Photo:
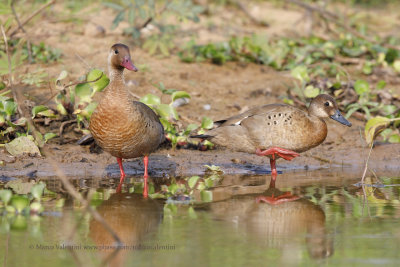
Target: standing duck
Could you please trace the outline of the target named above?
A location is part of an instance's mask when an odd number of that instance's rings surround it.
[[[104,94],[97,107],[91,116],[89,128],[97,144],[104,150],[117,158],[120,170],[120,187],[124,179],[125,175],[122,163],[122,158],[129,158],[144,157],[144,183],[143,196],[147,198],[148,194],[147,178],[148,180],[148,155],[157,149],[164,139],[164,132],[162,124],[153,110],[146,105],[133,99],[125,84],[123,71],[126,69],[137,72],[137,68],[133,65],[128,47],[123,44],[114,44],[110,50],[108,58],[108,64],[110,83],[104,92]]]
[[[280,157],[286,160],[290,160],[296,157],[301,153],[319,145],[324,141],[327,135],[327,128],[324,118],[330,118],[343,124],[350,127],[351,123],[346,120],[341,114],[335,101],[330,95],[322,94],[314,98],[311,102],[307,112],[303,111],[292,106],[281,104],[272,104],[254,108],[235,116],[216,122],[219,127],[211,130],[204,135],[196,135],[191,137],[207,139],[218,145],[226,147],[232,150],[250,153],[255,153],[260,156],[268,156],[270,160],[272,180],[276,180],[277,172],[275,164],[276,159]]]

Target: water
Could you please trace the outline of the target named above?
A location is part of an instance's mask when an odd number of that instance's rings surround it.
[[[102,225],[86,212],[82,217],[82,207],[75,200],[67,199],[63,208],[59,210],[53,207],[56,200],[48,202],[45,216],[22,218],[17,225],[5,216],[0,217],[0,262],[7,266],[68,266],[73,265],[96,266],[104,265],[117,266],[248,266],[376,266],[400,266],[400,200],[400,186],[365,187],[368,203],[364,202],[363,189],[352,185],[360,180],[352,175],[330,171],[321,172],[295,173],[279,175],[275,187],[269,185],[269,176],[225,176],[213,190],[213,202],[193,205],[177,204],[167,204],[162,200],[143,199],[140,194],[124,193],[118,195],[108,181],[87,182],[76,181],[76,185],[86,186],[96,184],[99,188],[93,205],[123,241],[124,246],[117,250],[115,241]],[[383,178],[383,185],[400,184],[400,178]],[[377,182],[368,176],[366,182]]]

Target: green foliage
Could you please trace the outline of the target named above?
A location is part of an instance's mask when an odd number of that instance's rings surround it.
[[[377,116],[372,118],[366,123],[365,128],[365,138],[368,144],[372,144],[376,135],[380,132],[384,133],[383,134],[384,139],[390,141],[388,142],[396,143],[400,143],[400,135],[397,130],[397,132],[391,129],[386,129],[389,125],[391,123],[396,121],[400,121],[400,116],[399,118],[391,119],[385,117],[379,116]],[[385,132],[381,132],[384,130],[385,128]]]
[[[196,176],[188,177],[182,180],[177,180],[173,179],[169,185],[161,185],[161,189],[160,191],[150,195],[151,198],[161,198],[168,199],[167,202],[172,203],[204,202],[212,202],[212,191],[209,190],[214,187],[221,182],[223,173],[218,166],[210,166],[206,165],[207,169],[205,177]]]
[[[188,139],[190,132],[198,128],[198,126],[194,124],[189,124],[186,129],[179,129],[176,122],[180,119],[179,115],[174,105],[178,99],[190,99],[191,97],[187,92],[174,89],[167,89],[161,81],[158,85],[154,83],[154,86],[160,90],[163,94],[170,96],[170,104],[165,104],[161,102],[161,98],[157,96],[152,94],[148,94],[144,96],[140,99],[141,102],[151,107],[159,116],[160,120],[164,127],[166,137],[171,143],[174,149],[178,145],[183,146],[189,144],[189,139]]]
[[[0,214],[7,214],[8,217],[17,217],[23,215],[36,214],[40,214],[45,210],[41,204],[45,189],[46,185],[42,182],[35,184],[30,183],[32,182],[22,182],[21,180],[17,180],[17,182],[8,182],[5,186],[13,189],[0,189]]]
[[[35,71],[34,71],[26,73],[27,74],[22,74],[18,77],[20,77],[22,83],[29,85],[33,85],[37,87],[41,86],[46,80],[45,78],[49,77],[48,76],[48,74],[42,71],[44,70],[40,69]]]
[[[60,92],[55,98],[57,105],[57,110],[60,115],[76,116],[79,129],[81,126],[81,122],[88,120],[98,104],[92,100],[95,93],[103,90],[109,83],[109,78],[100,70],[96,69],[92,69],[83,77],[84,81],[77,83],[74,88],[72,83],[64,84],[65,79],[69,76],[65,70],[61,72],[56,81],[56,85],[60,88],[65,88],[64,90],[60,90]]]
[[[24,131],[24,127],[26,124],[26,118],[16,118],[17,109],[17,105],[12,98],[11,98],[6,95],[10,94],[10,90],[0,93],[0,142],[3,143],[10,140],[18,134]]]
[[[21,65],[27,57],[19,52],[16,52],[11,55],[11,70],[14,71],[17,67]],[[0,50],[0,75],[4,75],[9,73],[8,64],[8,59],[7,55],[4,51]]]
[[[31,51],[32,59],[34,63],[48,63],[57,62],[61,58],[62,54],[60,49],[52,48],[44,44],[44,42],[42,42],[38,45],[32,44],[31,47]],[[23,51],[23,55],[26,59],[28,56],[28,48],[26,44],[25,43]]]
[[[179,55],[182,61],[187,62],[210,60],[215,64],[221,65],[228,61],[255,62],[253,63],[268,65],[278,70],[290,70],[303,65],[308,65],[324,63],[333,63],[338,56],[364,58],[366,62],[362,71],[366,74],[371,74],[375,67],[392,65],[395,69],[400,69],[397,62],[400,58],[399,51],[386,48],[382,45],[374,44],[350,34],[342,34],[339,39],[325,40],[321,38],[313,36],[308,38],[300,38],[296,39],[282,38],[275,40],[271,40],[257,35],[253,35],[249,37],[233,37],[229,40],[224,42],[204,45],[196,45],[194,40],[190,41],[183,46]],[[324,71],[320,74],[332,76],[336,75],[338,71]],[[380,41],[383,45],[386,40]]]
[[[180,22],[188,20],[198,22],[199,20],[198,15],[205,9],[202,7],[194,4],[192,0],[171,0],[163,2],[159,2],[152,0],[148,1],[140,0],[136,1],[130,0],[123,0],[121,3],[109,2],[104,3],[104,5],[111,8],[116,11],[116,15],[113,21],[112,26],[113,29],[117,27],[121,21],[126,21],[129,23],[129,27],[124,29],[124,33],[130,35],[137,41],[142,35],[141,29],[151,21],[151,28],[156,27],[155,33],[148,36],[143,44],[143,48],[151,54],[160,53],[164,56],[170,56],[170,50],[175,47],[173,39],[177,26],[166,23],[168,22],[170,17],[174,17]],[[164,6],[158,6],[162,4]]]
[[[175,31],[175,27],[169,26],[171,27],[162,26],[164,27],[159,27],[164,30],[161,30],[162,34],[154,34],[148,37],[144,43],[143,44],[143,49],[147,51],[150,55],[161,53],[164,56],[170,56],[170,50],[171,50],[176,47],[173,41]]]

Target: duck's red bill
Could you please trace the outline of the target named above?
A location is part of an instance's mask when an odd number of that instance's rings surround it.
[[[126,58],[126,60],[125,58],[121,64],[123,67],[129,70],[137,72],[138,70],[134,65],[131,60],[130,58]]]

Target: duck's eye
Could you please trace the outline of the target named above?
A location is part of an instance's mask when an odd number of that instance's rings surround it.
[[[324,104],[325,106],[329,106],[331,104],[329,102],[325,102]]]
[[[120,52],[117,50],[114,51],[116,55],[117,54]]]

